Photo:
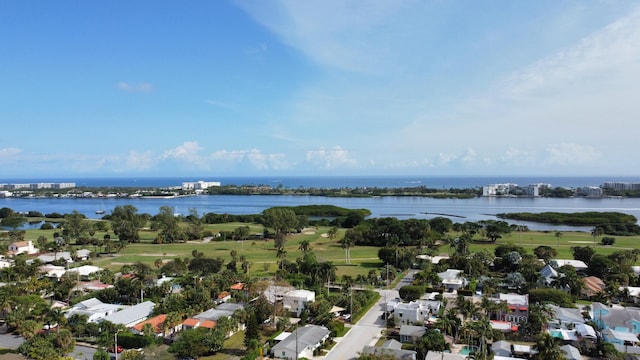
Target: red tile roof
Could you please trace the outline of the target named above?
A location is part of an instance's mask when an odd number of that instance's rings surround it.
[[[198,319],[193,318],[189,318],[185,320],[184,320],[182,324],[184,325],[182,326],[195,327],[198,325],[199,321]]]
[[[244,283],[240,282],[237,283],[230,286],[230,290],[243,290],[244,286]]]
[[[228,293],[230,292],[224,291],[218,295],[218,299],[224,299],[224,298],[229,296],[232,294]]]
[[[163,314],[159,315],[137,324],[133,328],[141,332],[145,324],[149,323],[154,326],[156,333],[161,333],[162,331],[162,326],[167,316],[166,314]]]
[[[202,320],[200,323],[200,327],[208,328],[209,329],[213,329],[216,325],[216,321],[208,320]]]

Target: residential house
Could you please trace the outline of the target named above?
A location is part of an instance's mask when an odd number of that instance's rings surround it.
[[[498,340],[500,341],[495,341],[491,346],[491,350],[495,356],[511,357],[512,353],[511,347],[511,343],[507,341],[503,340]]]
[[[425,334],[427,329],[423,326],[401,325],[399,333],[400,342],[405,343],[415,343],[419,341]]]
[[[4,255],[0,255],[0,269],[8,268],[13,266],[13,259],[5,258],[5,256]]]
[[[566,359],[569,360],[583,360],[583,358],[579,350],[575,347],[571,345],[564,345],[560,347],[560,348],[564,354]]]
[[[603,280],[597,277],[593,276],[583,277],[584,288],[581,291],[582,296],[585,297],[590,298],[601,292],[605,290],[606,285]]]
[[[296,316],[300,315],[304,308],[306,308],[308,303],[315,301],[315,292],[307,290],[297,289],[293,289],[283,294],[283,308]]]
[[[222,303],[213,308],[185,320],[182,324],[183,329],[202,327],[213,328],[218,321],[220,319],[224,317],[230,318],[235,312],[244,308],[244,304],[230,303]],[[238,330],[244,330],[246,324],[238,324]],[[233,335],[234,328],[227,336]]]
[[[565,308],[554,305],[547,305],[548,309],[554,314],[555,314],[549,323],[550,327],[557,329],[562,329],[573,328],[579,324],[584,324],[586,321],[583,316],[581,310],[577,308]]]
[[[205,319],[187,318],[189,319],[184,320],[182,324],[181,325],[182,329],[193,329],[199,327],[205,328],[212,329],[216,326],[216,321]]]
[[[547,264],[540,270],[541,280],[544,284],[544,285],[549,286],[558,278],[559,274],[550,264]]]
[[[180,324],[171,328],[165,329],[165,323],[167,316],[166,314],[160,314],[160,315],[150,318],[133,326],[131,330],[135,333],[142,334],[146,324],[151,324],[153,327],[155,332],[155,336],[159,337],[160,336],[169,337],[182,329],[182,325]]]
[[[16,255],[24,253],[28,255],[33,255],[38,253],[40,251],[36,248],[31,240],[26,240],[28,241],[23,241],[15,242],[9,245],[7,255]]]
[[[628,352],[628,347],[634,348],[639,346],[640,342],[636,334],[631,333],[622,331],[618,331],[611,329],[605,329],[600,332],[604,341],[613,344],[616,349],[621,352]]]
[[[518,330],[518,325],[512,323],[508,321],[492,320],[490,320],[490,324],[492,329],[495,330],[505,333],[513,332],[517,332]]]
[[[73,260],[71,256],[71,253],[67,251],[62,251],[60,252],[46,253],[38,255],[37,259],[44,264],[52,263],[52,262],[61,260],[62,258],[67,263],[73,263]]]
[[[392,312],[396,322],[399,324],[413,325],[412,324],[422,324],[427,321],[432,314],[437,314],[442,302],[436,301],[419,299],[408,303],[399,302],[398,300],[387,303],[386,308],[388,312]]]
[[[79,249],[77,250],[76,251],[76,260],[83,261],[85,261],[89,259],[92,252],[90,250],[86,249]]]
[[[426,354],[425,360],[466,360],[467,358],[463,355],[453,353],[449,353],[437,351],[428,351],[427,356]]]
[[[364,346],[362,353],[365,354],[382,355],[391,356],[397,360],[417,360],[417,352],[410,350],[402,350],[402,343],[392,339],[385,342],[380,346]]]
[[[61,278],[67,271],[66,267],[49,264],[46,264],[39,267],[39,272],[45,275],[46,277],[57,280]]]
[[[231,294],[227,291],[222,291],[218,296],[216,302],[218,304],[224,303],[230,300],[231,300]]]
[[[553,262],[557,265],[557,269],[563,266],[571,266],[578,272],[582,272],[587,270],[588,266],[583,261],[570,259],[554,259],[550,261]]]
[[[87,322],[97,322],[125,307],[125,306],[118,304],[106,304],[95,298],[90,298],[92,299],[85,300],[78,303],[65,312],[65,316],[67,319],[71,318],[75,314],[87,316]]]
[[[331,332],[326,328],[322,326],[312,325],[308,325],[303,327],[299,327],[286,338],[274,346],[271,350],[272,356],[279,359],[286,359],[290,360],[304,358],[312,358],[316,349],[320,348],[329,337]]]
[[[103,320],[108,321],[116,325],[122,325],[126,327],[131,327],[145,320],[152,314],[155,303],[151,301],[145,301],[145,302],[132,306],[106,316]]]
[[[91,280],[92,275],[96,274],[103,270],[102,268],[96,266],[88,265],[84,265],[79,267],[70,269],[66,272],[71,276],[76,276],[78,280],[87,281]]]
[[[537,350],[534,349],[532,345],[531,345],[512,344],[512,352],[515,357],[524,357],[528,358],[537,353]]]
[[[630,307],[624,307],[617,305],[610,307],[597,302],[592,304],[592,319],[597,324],[600,329],[611,329],[620,332],[624,332],[631,333],[636,335],[640,334],[640,308]]]
[[[497,319],[501,321],[511,322],[517,324],[526,323],[528,319],[529,301],[528,294],[521,295],[512,293],[506,294],[500,293],[495,301],[498,302],[505,302],[507,306],[507,310],[501,310],[497,312]]]
[[[441,280],[441,284],[447,291],[451,292],[463,287],[467,285],[467,280],[462,276],[463,270],[452,269],[448,269],[444,272],[438,273],[437,275]]]

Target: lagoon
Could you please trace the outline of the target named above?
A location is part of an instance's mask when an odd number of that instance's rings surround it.
[[[96,214],[96,210],[105,209],[107,214],[116,206],[131,205],[135,206],[139,213],[158,214],[161,206],[173,207],[175,213],[188,216],[190,209],[195,209],[200,216],[206,213],[257,214],[268,208],[275,206],[320,205],[333,205],[353,209],[365,208],[371,211],[371,217],[395,217],[399,219],[429,219],[439,216],[449,217],[453,222],[475,221],[496,219],[495,214],[510,212],[542,212],[551,211],[562,212],[615,211],[633,215],[640,219],[640,198],[524,198],[502,197],[480,197],[468,199],[438,199],[426,197],[396,197],[392,196],[361,198],[343,198],[316,196],[279,195],[200,195],[174,198],[141,198],[137,199],[101,198],[0,198],[0,207],[7,207],[20,212],[37,211],[44,214],[56,212],[62,214],[78,211],[91,219],[97,219],[103,216]],[[586,227],[559,226],[518,221],[517,225],[526,225],[532,230],[569,231],[591,231]]]

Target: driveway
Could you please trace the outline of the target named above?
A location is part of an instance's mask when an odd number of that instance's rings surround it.
[[[416,271],[411,269],[400,282],[392,289],[385,289],[377,290],[381,296],[380,300],[364,315],[360,319],[357,323],[353,325],[347,334],[342,338],[336,339],[337,343],[325,357],[326,360],[338,360],[357,359],[363,348],[368,345],[375,345],[381,337],[381,333],[386,327],[385,321],[382,317],[386,301],[399,297],[398,290],[401,287],[410,284]]]

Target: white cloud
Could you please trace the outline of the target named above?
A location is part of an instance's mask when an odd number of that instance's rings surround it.
[[[253,168],[261,170],[277,170],[288,169],[291,165],[287,160],[285,154],[279,153],[264,153],[260,150],[256,149],[251,149],[249,150],[219,150],[211,154],[210,158],[216,161],[216,165],[218,162],[235,163],[240,163],[247,162]]]
[[[280,0],[272,2],[239,1],[239,5],[259,22],[279,36],[286,43],[303,51],[310,59],[321,64],[357,72],[379,71],[385,68],[386,61],[390,58],[398,59],[408,55],[411,49],[415,49],[412,41],[396,42],[395,35],[418,40],[419,27],[412,26],[413,20],[408,19],[420,11],[406,5],[416,3],[412,1],[386,1],[376,0],[363,2],[334,0],[313,1]],[[403,45],[403,52],[399,54],[398,45]],[[426,13],[422,11],[422,20],[426,21],[425,17]]]
[[[162,159],[167,159],[171,158],[181,160],[183,160],[194,163],[200,163],[202,160],[201,156],[198,154],[202,148],[198,142],[194,141],[186,141],[181,145],[173,149],[165,150],[162,156]]]
[[[22,150],[18,148],[10,147],[11,148],[6,148],[0,149],[0,159],[6,159],[10,160],[16,156],[17,156],[22,153]]]
[[[139,152],[131,150],[125,158],[124,164],[126,169],[136,169],[138,170],[149,169],[155,166],[158,162],[157,157],[150,151]]]
[[[135,84],[124,82],[120,82],[117,84],[117,88],[123,91],[128,92],[136,92],[145,93],[152,92],[154,89],[153,85],[149,83],[135,83]]]
[[[636,45],[640,43],[640,10],[637,9],[629,15],[582,39],[579,44],[542,59],[511,75],[505,82],[504,94],[515,99],[528,98],[535,96],[543,96],[547,91],[556,89],[560,87],[575,86],[575,82],[590,81],[598,77],[598,86],[603,86],[602,82],[614,74],[627,71],[630,67],[637,69],[640,58],[640,48]],[[597,75],[602,73],[604,79]]]
[[[551,144],[546,149],[548,156],[545,162],[546,164],[557,165],[569,165],[592,164],[601,158],[603,156],[591,146],[569,143],[561,143],[559,144]]]
[[[351,158],[348,151],[339,146],[337,146],[332,149],[321,148],[317,150],[313,150],[307,151],[306,158],[307,161],[315,166],[327,169],[333,169],[341,167],[351,167],[356,165],[356,161]]]

